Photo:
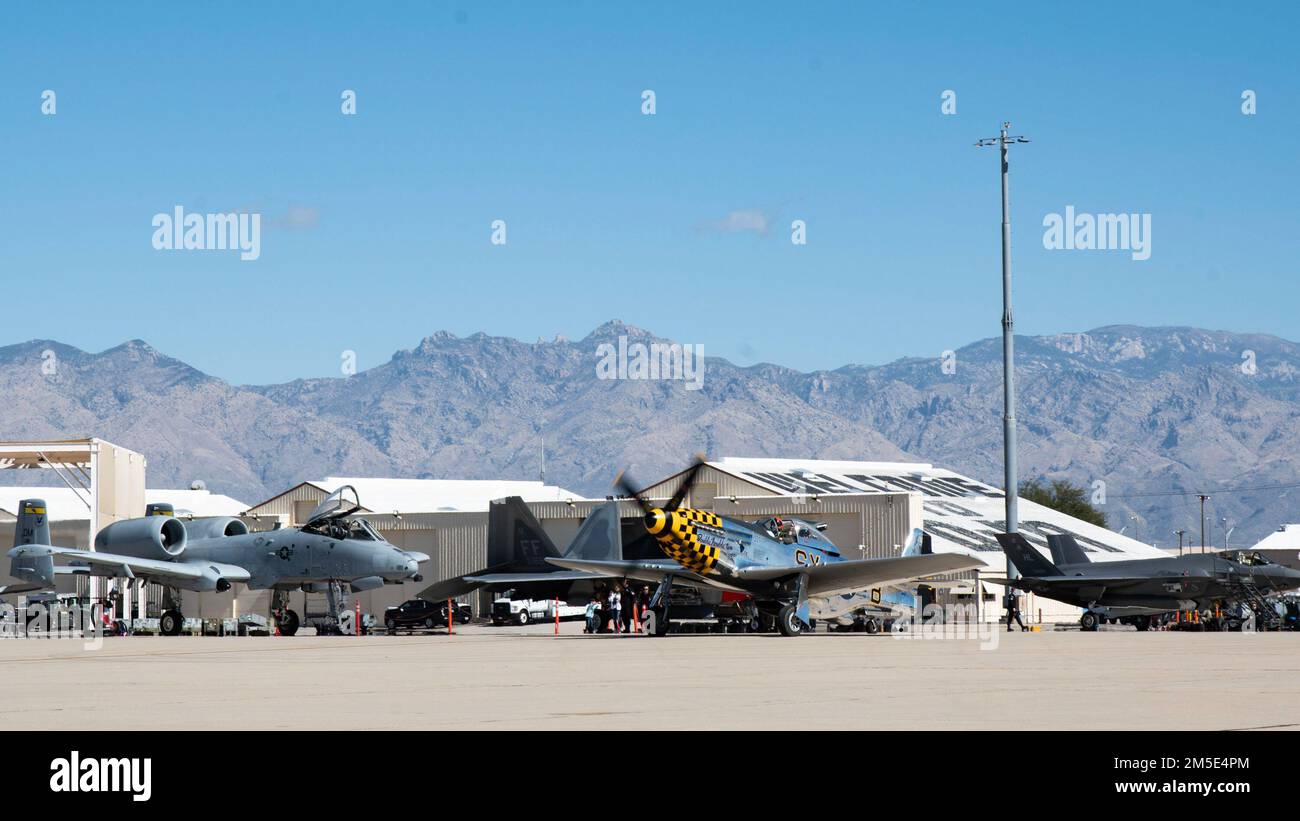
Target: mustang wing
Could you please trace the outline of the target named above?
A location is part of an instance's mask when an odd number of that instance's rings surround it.
[[[930,554],[836,562],[821,565],[749,568],[737,573],[741,580],[767,580],[802,574],[807,574],[807,595],[812,596],[836,595],[884,585],[899,584],[942,573],[958,572],[986,566],[984,562],[974,557],[955,553]]]

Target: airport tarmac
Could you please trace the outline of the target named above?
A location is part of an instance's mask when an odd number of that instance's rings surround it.
[[[87,650],[78,639],[0,639],[0,723],[6,730],[253,729],[671,729],[684,727],[738,729],[1300,729],[1300,634],[1099,632],[999,633],[996,648],[986,639],[924,639],[858,634],[821,634],[790,639],[767,635],[584,636],[580,624],[566,623],[557,638],[549,625],[495,628],[473,625],[446,634],[352,637],[107,637],[99,649]]]

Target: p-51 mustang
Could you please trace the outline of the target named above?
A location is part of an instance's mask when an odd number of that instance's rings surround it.
[[[411,580],[420,582],[419,565],[430,559],[426,554],[404,551],[385,541],[364,518],[349,518],[361,507],[354,488],[345,485],[326,497],[302,527],[252,533],[241,519],[227,517],[198,518],[184,523],[164,507],[155,515],[113,523],[96,534],[94,551],[52,546],[44,501],[35,499],[20,502],[10,574],[22,583],[0,588],[1,594],[54,588],[57,575],[76,574],[146,580],[179,589],[202,592],[225,592],[237,581],[252,589],[273,589],[272,613],[282,634],[291,636],[299,627],[299,615],[286,607],[287,592],[294,589],[312,590],[343,582],[356,592]],[[160,617],[160,631],[165,635],[179,635],[183,620],[179,609],[169,608]],[[55,558],[68,562],[56,566]]]
[[[621,475],[615,481],[623,495],[636,499],[644,511],[644,525],[668,558],[664,560],[597,560],[577,558],[546,558],[553,565],[605,577],[627,578],[660,583],[650,602],[655,635],[663,635],[668,629],[667,593],[673,585],[713,588],[748,594],[761,616],[773,620],[784,636],[797,636],[815,619],[834,619],[863,606],[859,592],[914,586],[916,581],[933,575],[964,571],[984,566],[980,559],[960,554],[918,554],[915,549],[923,536],[915,530],[907,554],[896,558],[844,559],[834,544],[821,533],[821,526],[801,520],[747,522],[700,510],[681,507],[703,464],[702,458],[688,471],[676,493],[661,508],[652,504]]]

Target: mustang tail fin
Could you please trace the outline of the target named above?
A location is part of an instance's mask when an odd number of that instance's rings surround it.
[[[619,502],[609,501],[595,508],[583,524],[565,551],[564,558],[575,559],[614,561],[622,560],[621,524],[619,512]]]
[[[908,540],[901,553],[902,556],[928,555],[933,554],[931,538],[930,534],[919,528],[914,528],[911,533]]]
[[[489,567],[508,566],[523,568],[530,567],[549,570],[550,566],[544,561],[548,557],[560,558],[559,551],[520,497],[512,496],[500,502],[491,502],[489,514],[488,563]]]
[[[1090,559],[1072,534],[1050,534],[1047,538],[1053,562],[1058,565],[1086,564],[1090,563]]]
[[[1038,577],[1061,576],[1062,572],[1051,562],[1045,558],[1019,533],[1008,534],[1000,533],[995,535],[1009,560],[1023,576]]]

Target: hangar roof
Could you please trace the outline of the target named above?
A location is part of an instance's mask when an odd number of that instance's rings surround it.
[[[1300,551],[1300,524],[1285,524],[1253,546],[1252,550],[1293,550]]]
[[[389,512],[414,513],[446,511],[487,511],[491,501],[509,496],[521,496],[525,502],[559,501],[583,499],[582,495],[557,486],[545,485],[539,481],[493,480],[452,480],[329,477],[309,483],[330,492],[342,485],[350,484],[357,490],[360,501],[366,510],[385,513]]]
[[[810,497],[877,492],[905,492],[921,494],[926,530],[931,535],[935,551],[972,553],[994,564],[1000,564],[1001,550],[993,534],[1004,531],[1005,505],[1003,490],[928,463],[728,457],[706,463],[711,467],[738,478],[763,491],[777,495]],[[1165,553],[1150,545],[1021,498],[1019,502],[1019,530],[1039,549],[1045,551],[1047,534],[1072,533],[1094,561],[1165,557]]]
[[[10,486],[0,488],[0,510],[12,513],[17,510],[18,502],[24,499],[37,498],[45,500],[51,521],[68,521],[85,520],[89,518],[89,511],[83,497],[68,487],[48,487]],[[145,489],[145,503],[163,502],[172,504],[180,516],[190,512],[195,516],[237,516],[248,509],[247,505],[237,499],[203,490],[173,489]],[[141,509],[136,515],[143,516],[145,511]]]

